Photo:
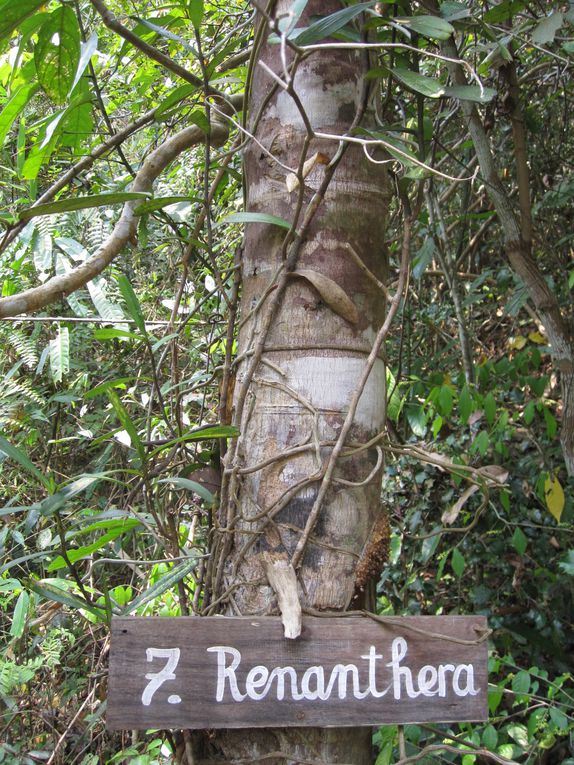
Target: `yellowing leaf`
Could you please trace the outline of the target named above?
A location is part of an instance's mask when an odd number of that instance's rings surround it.
[[[526,344],[528,340],[523,336],[519,335],[508,340],[508,345],[511,349],[515,350],[519,350],[523,348]]]
[[[544,484],[545,497],[547,506],[549,511],[559,523],[565,503],[565,498],[563,489],[558,479],[554,476],[552,477],[548,476]]]
[[[547,344],[548,342],[547,338],[543,334],[539,332],[531,332],[528,336],[529,340],[537,344]]]

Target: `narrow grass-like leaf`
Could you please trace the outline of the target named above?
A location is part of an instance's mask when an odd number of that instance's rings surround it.
[[[33,580],[27,580],[27,587],[44,599],[60,603],[75,610],[87,610],[95,616],[101,621],[105,621],[105,611],[88,603],[83,599],[71,593],[67,590],[63,588],[45,580],[41,580],[37,582]]]
[[[143,463],[146,459],[145,449],[134,424],[116,392],[109,387],[106,392],[120,422],[129,435],[132,443]]]
[[[194,492],[211,505],[213,504],[214,500],[213,494],[203,486],[195,481],[178,476],[161,479],[157,483],[170,483],[177,489],[182,489]]]
[[[310,24],[307,28],[298,33],[293,39],[294,43],[301,46],[310,45],[320,41],[332,35],[363,12],[371,7],[376,3],[372,2],[365,2],[342,9],[328,16],[319,19]]]
[[[122,616],[128,615],[155,599],[171,588],[192,571],[197,564],[196,558],[193,557],[177,566],[172,569],[169,573],[165,575],[153,586],[141,594],[127,605],[122,612]]]
[[[8,442],[4,437],[0,436],[0,453],[2,453],[25,469],[28,473],[38,480],[45,488],[49,488],[51,484],[49,480],[32,462],[24,452],[17,447]]]
[[[20,221],[26,221],[35,217],[103,206],[109,206],[122,203],[133,200],[141,200],[149,198],[151,195],[146,192],[116,192],[112,193],[106,193],[59,200],[55,202],[48,203],[40,205],[23,210],[20,214]]]
[[[139,520],[133,519],[126,519],[120,527],[112,528],[92,543],[79,548],[67,550],[67,555],[68,559],[72,564],[91,555],[101,549],[108,543],[123,535],[140,524]],[[67,566],[67,562],[62,556],[58,556],[52,563],[50,563],[47,569],[50,572],[59,570]]]
[[[26,590],[22,590],[18,598],[14,609],[10,631],[10,635],[14,638],[20,638],[24,632],[30,599],[29,594]]]
[[[409,17],[398,17],[393,20],[398,23],[426,37],[438,40],[447,40],[455,31],[454,27],[445,19],[435,16],[420,15]]]
[[[255,223],[275,225],[283,228],[289,230],[291,229],[291,223],[288,221],[273,215],[264,213],[250,212],[239,212],[227,216],[216,225],[219,226],[231,223]]]
[[[121,274],[118,279],[118,285],[128,311],[129,316],[133,319],[137,327],[143,335],[147,335],[144,316],[143,315],[139,301],[129,281],[125,275]]]

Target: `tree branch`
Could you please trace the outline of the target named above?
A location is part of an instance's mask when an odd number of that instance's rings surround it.
[[[124,206],[122,213],[111,234],[95,255],[83,264],[64,275],[56,276],[50,279],[43,285],[0,299],[0,319],[38,310],[74,291],[83,287],[105,269],[121,251],[125,245],[135,237],[137,229],[137,216],[134,211],[138,200],[127,202]],[[195,125],[184,129],[168,139],[148,156],[135,178],[131,190],[141,192],[151,190],[153,183],[159,175],[181,152],[203,142],[206,134]],[[211,140],[213,145],[222,145],[228,136],[228,126],[221,123],[212,123]]]

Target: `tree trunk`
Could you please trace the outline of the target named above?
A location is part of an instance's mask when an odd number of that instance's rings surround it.
[[[297,233],[286,239],[285,229],[267,224],[247,223],[243,263],[242,314],[234,405],[240,435],[227,454],[220,516],[211,576],[213,610],[222,604],[226,613],[248,615],[278,613],[276,597],[265,575],[264,560],[293,561],[297,570],[299,599],[304,607],[324,611],[346,610],[378,567],[386,551],[387,532],[380,505],[381,451],[374,445],[360,449],[382,431],[385,420],[385,366],[378,358],[362,392],[344,449],[329,481],[329,461],[385,312],[384,297],[376,281],[386,278],[384,235],[389,186],[384,165],[371,163],[357,146],[342,151],[339,142],[314,138],[311,133],[343,134],[360,121],[369,121],[364,75],[367,63],[361,52],[333,51],[316,53],[297,65],[289,89],[278,86],[261,62],[285,81],[280,45],[267,44],[268,29],[264,30],[251,85],[248,128],[256,139],[250,141],[245,155],[247,210],[270,214],[294,223]],[[225,731],[212,740],[211,749],[230,761],[285,763],[309,761],[361,765],[372,762],[370,728]],[[288,168],[296,170],[317,154],[303,187],[287,190]],[[310,0],[303,21],[341,9],[338,1]],[[281,1],[274,12],[278,19],[292,4]]]

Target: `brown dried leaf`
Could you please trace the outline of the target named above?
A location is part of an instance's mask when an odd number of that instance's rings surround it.
[[[329,306],[332,310],[351,324],[357,324],[359,319],[357,308],[344,290],[333,280],[320,273],[310,269],[304,269],[292,273],[292,276],[303,278],[313,285],[321,297],[324,303]]]
[[[307,177],[316,164],[325,164],[328,162],[328,158],[324,154],[317,152],[305,162],[302,169],[302,174],[303,178]],[[296,189],[299,185],[299,179],[295,173],[289,173],[286,178],[286,184],[288,192],[290,193]]]
[[[463,493],[455,503],[447,510],[442,514],[441,519],[445,525],[451,525],[457,518],[466,501],[480,488],[476,485],[470,485]]]

